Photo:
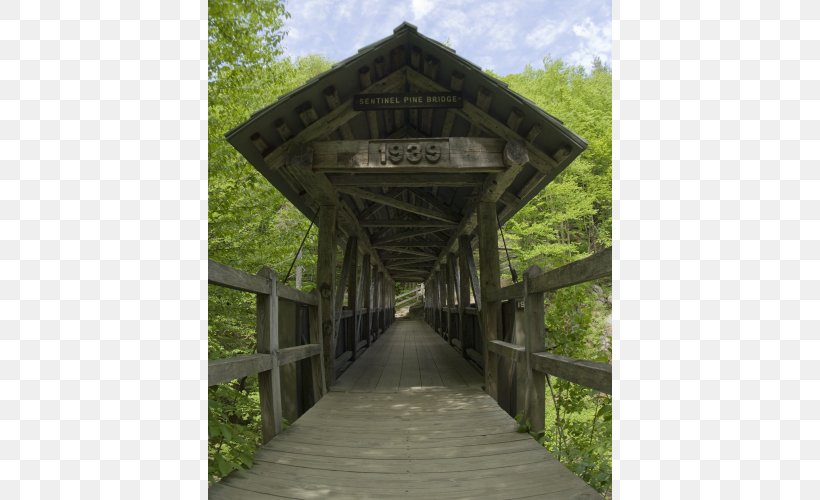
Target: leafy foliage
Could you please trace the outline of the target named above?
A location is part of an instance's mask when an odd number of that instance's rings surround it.
[[[569,128],[588,142],[588,149],[542,192],[538,194],[508,222],[504,228],[514,267],[524,269],[532,265],[552,269],[586,256],[611,245],[611,71],[599,63],[590,71],[547,58],[542,69],[527,68],[521,73],[503,77],[510,87],[561,119]],[[566,381],[548,377],[545,432],[533,435],[567,466],[605,496],[611,496],[611,433],[612,397]],[[548,350],[557,354],[583,359],[611,362],[611,283],[607,279],[594,283],[586,283],[548,294],[546,324]],[[520,430],[527,433],[531,425],[519,419]]]
[[[224,134],[248,118],[252,113],[330,67],[330,63],[321,57],[311,56],[294,60],[282,57],[279,45],[285,34],[282,30],[283,20],[288,17],[280,0],[256,0],[241,2],[226,0],[209,0],[209,129],[209,258],[253,274],[265,265],[276,271],[280,279],[284,278],[310,222],[261,176],[225,141]],[[209,388],[209,479],[216,480],[236,469],[252,465],[254,453],[261,439],[258,382],[255,376]],[[209,359],[225,358],[255,351],[255,296],[210,285],[209,290]],[[299,264],[307,270],[315,269],[315,229],[308,239]]]

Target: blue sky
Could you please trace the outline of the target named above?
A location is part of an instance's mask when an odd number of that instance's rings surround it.
[[[318,53],[336,62],[354,55],[359,48],[390,35],[395,27],[406,21],[418,26],[420,33],[442,42],[448,41],[458,54],[485,69],[490,69],[501,75],[520,72],[528,62],[538,68],[546,55],[589,68],[595,55],[611,66],[611,2],[607,0],[564,0],[544,1],[522,0],[497,1],[477,0],[407,0],[399,1],[377,0],[286,0],[285,4],[292,17],[285,24],[289,32],[284,41],[286,55],[297,56]]]

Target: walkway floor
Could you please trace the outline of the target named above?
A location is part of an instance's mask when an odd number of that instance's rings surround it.
[[[529,435],[515,432],[515,423],[481,388],[482,377],[421,320],[399,320],[342,375],[331,391],[320,402],[257,453],[255,466],[249,471],[237,471],[209,489],[210,499],[361,499],[424,498],[428,500],[464,498],[497,499],[530,498],[576,500],[601,497],[556,460]]]

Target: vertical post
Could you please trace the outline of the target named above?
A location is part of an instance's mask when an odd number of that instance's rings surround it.
[[[373,288],[372,284],[371,273],[370,254],[364,254],[362,268],[363,297],[364,303],[363,330],[366,336],[366,344],[369,349],[371,343],[371,304]]]
[[[455,258],[455,254],[451,253],[447,256],[446,264],[448,283],[449,321],[448,323],[449,327],[449,342],[452,346],[454,339],[458,337],[458,330],[459,326],[458,322],[459,318],[457,310],[454,313],[452,310],[457,307],[458,284],[454,270]]]
[[[485,391],[497,401],[497,357],[487,349],[490,341],[498,339],[499,302],[496,297],[497,292],[500,287],[500,272],[498,254],[497,218],[495,202],[481,201],[478,207],[478,226],[480,261],[480,279],[482,292],[484,296],[481,313],[483,332],[483,342],[482,346],[484,366],[485,384]]]
[[[335,352],[334,335],[336,330],[335,323],[335,271],[336,249],[336,223],[337,207],[333,205],[324,205],[320,207],[318,226],[319,230],[317,265],[317,288],[319,292],[319,315],[321,328],[325,375],[325,392],[329,389],[335,379]]]
[[[347,241],[341,272],[336,290],[335,307],[337,313],[343,310],[343,305],[345,290],[348,287],[351,270],[356,259],[357,249],[357,242],[356,237],[350,236]],[[348,325],[350,322],[345,318],[339,318],[337,326],[334,335],[333,349],[335,358],[340,333],[343,331],[343,325]],[[344,342],[349,343],[350,337],[349,332],[350,328],[347,328]],[[348,290],[348,297],[352,291]]]
[[[282,430],[282,410],[280,385],[278,323],[278,302],[276,273],[267,268],[263,268],[257,274],[270,280],[271,288],[269,294],[257,294],[257,352],[271,355],[273,363],[272,369],[259,373],[258,378],[260,397],[260,406],[262,421],[262,427],[263,443],[267,443]]]
[[[348,305],[353,314],[351,321],[352,327],[349,335],[352,340],[351,345],[351,361],[355,361],[358,348],[358,335],[360,320],[358,313],[358,285],[357,272],[359,257],[358,247],[354,244],[352,249],[351,262],[351,267],[348,276]]]
[[[462,355],[466,360],[468,357],[466,350],[467,323],[466,308],[470,303],[470,282],[466,252],[470,250],[469,236],[461,236],[459,239],[459,250],[458,269],[460,278],[459,285],[459,322],[460,328],[459,335],[461,342],[461,347]]]
[[[378,272],[375,277],[375,287],[376,287],[374,295],[375,301],[375,305],[373,331],[374,339],[378,339],[378,337],[381,332],[381,311],[383,306],[382,295],[382,278],[383,274],[382,272]]]
[[[531,431],[538,432],[544,430],[545,398],[545,375],[532,368],[532,354],[545,351],[544,300],[544,293],[530,293],[532,280],[542,273],[538,266],[531,266],[525,273],[524,281],[525,285],[525,338],[526,366],[528,371],[527,416],[531,423]]]
[[[326,386],[324,364],[324,358],[323,353],[310,358],[314,405],[324,395]],[[322,346],[323,342],[321,331],[319,313],[319,307],[310,306],[308,310],[309,326],[309,335],[310,343]],[[317,298],[321,301],[321,297],[317,294]]]
[[[450,312],[449,308],[450,304],[450,288],[449,277],[447,271],[447,258],[446,255],[440,266],[440,271],[442,287],[441,287],[443,294],[442,302],[443,312],[442,316],[443,320],[442,333],[446,332],[445,339],[450,343],[451,341],[450,328],[451,328],[450,321]]]

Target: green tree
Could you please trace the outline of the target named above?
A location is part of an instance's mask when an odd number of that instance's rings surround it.
[[[310,222],[259,174],[223,137],[226,132],[249,118],[252,113],[331,66],[327,60],[314,56],[293,60],[283,57],[280,46],[284,35],[283,22],[288,16],[279,0],[256,0],[244,2],[209,0],[209,66],[208,97],[209,115],[208,136],[209,258],[252,273],[264,266],[270,267],[283,277]],[[209,388],[209,479],[215,480],[238,468],[250,466],[261,436],[257,377],[246,378]],[[255,351],[255,298],[250,294],[209,286],[209,359],[224,358]],[[315,241],[308,240],[302,263],[309,269],[313,268]]]
[[[525,68],[523,72],[503,77],[510,87],[563,121],[567,127],[588,141],[588,149],[544,190],[538,194],[506,224],[505,228],[514,266],[522,270],[534,264],[546,269],[552,269],[586,256],[611,245],[611,71],[598,61],[590,71],[546,57],[542,69]],[[549,377],[544,445],[561,461],[604,495],[611,496],[611,397],[563,380]],[[584,359],[611,362],[611,331],[609,325],[611,310],[611,285],[608,279],[594,283],[586,283],[548,294],[546,315],[547,349],[556,354]]]

